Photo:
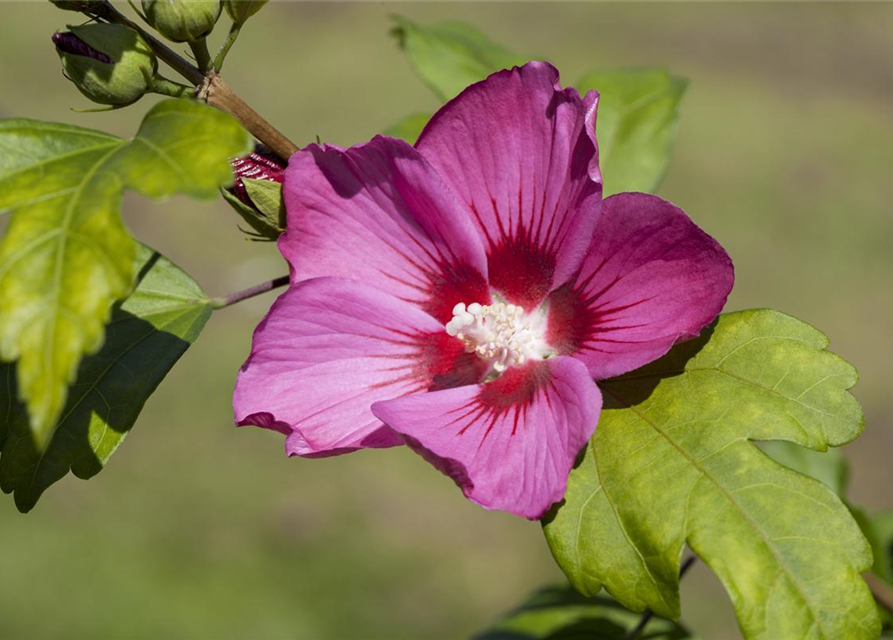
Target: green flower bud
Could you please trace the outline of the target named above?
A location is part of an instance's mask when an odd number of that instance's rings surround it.
[[[64,10],[80,12],[88,12],[94,9],[101,4],[101,0],[51,0],[49,1],[57,7]]]
[[[255,14],[265,5],[268,0],[224,0],[224,7],[231,18],[236,24],[240,26],[246,22],[249,18]]]
[[[191,42],[201,39],[211,33],[221,12],[220,0],[142,0],[142,8],[149,23],[160,33],[170,40],[177,42]]]
[[[119,25],[94,23],[82,26],[69,26],[70,32],[54,33],[53,40],[61,60],[64,73],[86,97],[97,103],[116,106],[125,106],[135,102],[152,89],[153,78],[157,68],[157,59],[147,43],[134,30]]]

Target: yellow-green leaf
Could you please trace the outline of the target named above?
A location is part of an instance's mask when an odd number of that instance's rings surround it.
[[[680,345],[659,361],[619,378],[599,383],[606,402],[596,433],[570,479],[565,501],[545,522],[545,532],[555,558],[578,590],[593,595],[603,586],[624,605],[637,611],[647,607],[666,617],[679,616],[678,574],[680,557],[686,542],[714,571],[729,591],[745,638],[762,640],[877,639],[879,624],[872,597],[860,574],[872,565],[871,550],[845,505],[826,485],[776,464],[750,441],[785,440],[818,450],[852,441],[863,429],[862,409],[848,391],[857,381],[855,369],[827,350],[828,338],[813,328],[778,311],[756,310],[726,314],[700,339]]]
[[[119,216],[124,187],[158,198],[181,192],[200,197],[212,197],[221,184],[232,180],[228,159],[249,150],[249,137],[231,117],[203,105],[183,100],[170,100],[157,104],[147,115],[137,137],[132,142],[83,128],[18,119],[0,122],[0,212],[12,212],[12,219],[0,246],[0,361],[17,361],[18,394],[26,404],[37,447],[47,447],[81,357],[99,350],[111,304],[129,294],[134,280],[135,244]]]
[[[16,505],[24,513],[33,507],[45,489],[71,471],[79,478],[88,479],[101,470],[132,427],[145,402],[177,360],[196,339],[211,313],[210,303],[198,285],[184,272],[149,247],[138,245],[137,252],[138,283],[132,294],[114,308],[103,347],[99,352],[82,360],[54,438],[44,452],[39,452],[31,437],[28,415],[16,397],[15,364],[0,365],[0,487],[5,492],[15,492]]]

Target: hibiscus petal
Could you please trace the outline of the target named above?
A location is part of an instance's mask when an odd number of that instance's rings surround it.
[[[489,383],[403,397],[373,404],[373,413],[405,438],[406,442],[442,472],[452,477],[468,498],[486,508],[503,510],[532,519],[540,518],[552,504],[562,499],[574,460],[595,429],[601,407],[601,396],[583,364],[573,358],[557,357],[507,370],[502,376]]]
[[[291,265],[293,282],[320,276],[342,276],[367,283],[421,307],[445,323],[452,317],[451,310],[457,302],[489,302],[486,261],[483,247],[460,201],[422,156],[404,141],[377,136],[371,142],[344,150],[336,147],[312,145],[293,155],[286,170],[284,189],[288,230],[279,240],[279,248]]]
[[[605,379],[633,370],[664,355],[675,342],[697,336],[721,311],[734,282],[733,264],[721,245],[695,225],[681,209],[655,196],[638,193],[621,193],[604,200],[589,251],[577,277],[550,295],[547,341],[562,354],[571,354],[585,362],[594,379]]]
[[[576,272],[588,246],[602,189],[594,127],[598,94],[590,91],[583,100],[574,88],[560,89],[557,70],[547,63],[531,62],[521,67],[495,73],[483,81],[471,86],[443,107],[426,126],[416,145],[468,206],[486,248],[491,286],[512,302],[530,310],[537,306],[553,288],[563,283]]]
[[[381,291],[343,278],[319,278],[295,284],[277,300],[255,333],[251,355],[240,370],[233,399],[237,425],[257,425],[286,433],[288,454],[314,457],[348,452],[360,448],[391,447],[403,441],[372,414],[370,407],[374,402],[431,389],[440,389],[459,384],[475,384],[482,378],[484,362],[472,354],[465,354],[462,342],[446,334],[442,326],[426,312]]]

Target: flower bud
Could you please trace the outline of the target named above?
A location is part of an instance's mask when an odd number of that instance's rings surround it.
[[[253,229],[252,233],[257,239],[274,240],[282,233],[285,223],[280,194],[278,205],[274,199],[254,203],[243,180],[260,180],[281,185],[284,180],[285,164],[261,145],[257,145],[254,153],[248,156],[235,159],[231,162],[236,180],[231,188],[223,190],[224,198]]]
[[[221,10],[220,0],[142,0],[142,7],[147,20],[157,31],[170,40],[177,42],[189,42],[199,40],[211,33],[219,17]]]
[[[224,6],[231,19],[239,26],[243,25],[248,19],[259,11],[268,0],[224,0]]]
[[[96,8],[101,4],[101,0],[50,0],[50,2],[58,8],[69,11],[84,12],[88,12]]]
[[[70,26],[71,32],[55,32],[52,39],[61,60],[64,73],[86,97],[97,103],[116,106],[125,106],[135,102],[152,88],[152,80],[157,68],[157,59],[146,42],[133,30],[119,25],[94,23],[82,26]]]

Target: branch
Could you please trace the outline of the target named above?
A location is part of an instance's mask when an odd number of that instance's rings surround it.
[[[192,84],[199,92],[199,98],[211,105],[234,116],[249,132],[269,149],[286,161],[299,148],[262,117],[229,88],[213,70],[209,70],[207,76],[200,70],[116,9],[109,1],[105,0],[90,11],[90,15],[134,29],[144,38],[157,56]]]
[[[222,297],[215,298],[210,301],[211,307],[216,310],[224,308],[253,297],[257,296],[275,289],[289,284],[289,276],[285,275],[274,279]]]
[[[640,637],[648,623],[653,618],[654,614],[650,609],[646,609],[637,625],[625,638],[625,640],[634,640]],[[679,575],[679,579],[681,580],[697,559],[697,556],[691,555],[681,564]]]
[[[281,158],[287,161],[299,148],[262,117],[233,91],[216,72],[210,71],[205,78],[199,94],[200,99],[236,117],[249,132],[269,149]]]

